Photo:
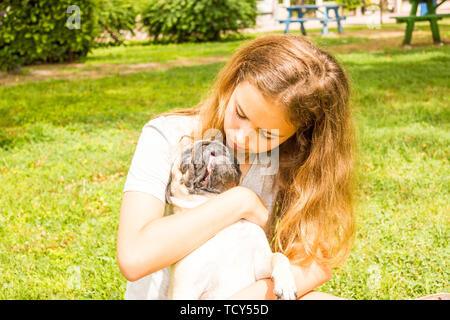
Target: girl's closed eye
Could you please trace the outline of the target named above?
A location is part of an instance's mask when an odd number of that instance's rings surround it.
[[[275,138],[273,137],[269,137],[265,134],[263,133],[266,131],[264,131],[260,129],[258,130],[260,134],[263,138],[270,140],[272,140]],[[247,119],[247,118],[239,113],[237,105],[236,104],[235,110],[234,108],[235,113],[238,117],[239,118],[245,120],[243,119]]]
[[[238,112],[238,108],[236,104],[235,110],[235,114],[241,119],[248,119],[246,117],[242,115]]]

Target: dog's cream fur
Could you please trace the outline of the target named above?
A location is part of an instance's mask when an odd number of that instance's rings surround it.
[[[296,287],[294,278],[291,272],[289,260],[282,253],[272,253],[264,231],[261,227],[246,220],[241,220],[219,231],[215,236],[175,264],[171,265],[171,280],[168,293],[168,299],[226,299],[257,280],[265,278],[272,278],[274,282],[274,292],[279,299],[296,299]],[[173,163],[171,174],[171,187],[172,193],[171,199],[174,214],[178,213],[185,208],[193,208],[215,196],[214,194],[200,195],[193,195],[188,193],[186,187],[180,182],[182,177],[179,167],[180,158],[176,157]],[[182,143],[180,151],[188,146]]]

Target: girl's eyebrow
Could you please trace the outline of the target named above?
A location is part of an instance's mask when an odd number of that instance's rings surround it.
[[[237,97],[235,97],[235,102],[240,113],[244,115],[245,119],[246,117],[250,122],[250,120],[243,111],[241,107],[239,102],[237,101]],[[279,135],[273,134],[269,131],[265,129],[262,129],[258,127],[255,129],[263,131],[270,135],[271,136],[280,137],[278,138],[283,137],[283,135]]]

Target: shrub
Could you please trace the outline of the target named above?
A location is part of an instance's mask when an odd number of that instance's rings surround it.
[[[95,40],[102,34],[108,34],[111,39],[109,42],[122,43],[122,30],[127,30],[133,33],[137,12],[132,0],[44,0],[5,0],[0,2],[0,70],[12,70],[23,65],[27,65],[42,62],[69,62],[86,56],[96,44]],[[73,5],[77,6],[68,13],[68,8]],[[77,17],[79,17],[79,27],[77,23]]]
[[[346,9],[351,10],[353,10],[357,8],[358,7],[365,5],[366,2],[370,2],[369,1],[361,0],[336,0],[336,3],[340,4],[344,4]]]
[[[94,0],[80,0],[76,2],[79,9],[79,16],[75,10],[67,14],[67,8],[74,3],[70,0],[5,0],[0,2],[0,11],[2,15],[0,25],[0,70],[10,70],[22,65],[31,64],[35,62],[56,62],[69,61],[86,56],[92,46],[94,38],[98,29],[94,9]],[[79,17],[80,26],[77,30],[77,17]]]
[[[134,30],[136,26],[136,19],[138,10],[136,4],[131,0],[96,0],[97,6],[96,12],[98,15],[98,21],[100,32],[107,34],[109,39],[105,41],[111,44],[123,44],[123,31],[130,31],[134,36]]]
[[[256,16],[256,0],[173,0],[169,1],[163,0],[151,0],[142,15],[142,22],[147,29],[150,36],[153,37],[155,42],[162,41],[178,42],[193,41],[212,41],[220,39],[221,33],[228,32],[238,33],[239,29],[255,26]]]

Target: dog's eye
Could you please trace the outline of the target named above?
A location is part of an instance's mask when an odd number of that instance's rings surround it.
[[[181,174],[182,172],[183,174],[188,170],[189,164],[187,163],[182,163],[180,167]]]

